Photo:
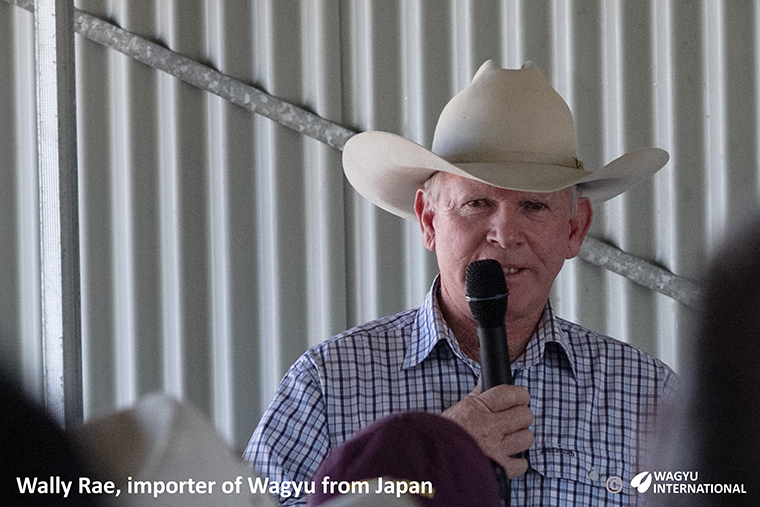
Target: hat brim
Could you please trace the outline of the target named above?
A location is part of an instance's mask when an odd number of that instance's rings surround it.
[[[433,173],[441,171],[506,189],[533,192],[552,192],[579,185],[583,196],[589,198],[593,205],[601,203],[648,179],[667,163],[669,157],[666,151],[656,148],[642,148],[617,158],[599,170],[592,172],[554,164],[527,162],[485,162],[453,164],[424,147],[403,137],[385,132],[370,131],[358,134],[349,139],[344,147],[342,156],[344,171],[349,182],[366,199],[383,209],[398,216],[415,221],[414,202],[416,192]]]

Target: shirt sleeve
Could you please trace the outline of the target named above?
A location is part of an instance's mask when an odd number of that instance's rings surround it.
[[[281,382],[255,430],[244,454],[244,459],[251,464],[260,475],[280,484],[284,481],[306,482],[311,480],[317,468],[330,450],[330,442],[327,427],[325,402],[315,365],[306,356],[302,356],[290,369]],[[281,505],[305,505],[305,495],[298,498],[291,496],[286,498],[280,497]]]
[[[663,397],[664,403],[671,405],[676,403],[678,398],[680,379],[678,375],[672,370],[668,368],[663,390]]]

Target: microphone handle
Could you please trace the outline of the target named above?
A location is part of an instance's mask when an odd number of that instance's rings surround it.
[[[505,327],[503,325],[496,327],[477,327],[477,333],[479,340],[479,357],[481,366],[482,388],[485,391],[497,385],[512,385],[514,383],[511,371],[511,364]]]
[[[511,364],[505,326],[493,327],[482,327],[478,324],[477,329],[479,341],[479,358],[481,366],[482,389],[485,391],[497,385],[514,384],[511,369]],[[500,492],[502,507],[509,507],[511,500],[511,482],[507,476],[505,470],[496,462],[492,461],[496,474]],[[523,457],[519,454],[512,457],[519,458]]]

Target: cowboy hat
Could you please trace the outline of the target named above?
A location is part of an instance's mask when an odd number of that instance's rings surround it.
[[[358,134],[349,139],[343,150],[343,166],[347,179],[360,194],[379,207],[404,218],[416,220],[413,206],[416,192],[432,174],[442,171],[506,189],[535,192],[551,192],[577,185],[583,195],[595,204],[608,200],[650,177],[668,162],[668,153],[658,148],[643,148],[617,158],[599,170],[587,172],[577,157],[575,131],[572,114],[564,100],[552,87],[535,64],[528,62],[519,70],[501,69],[490,59],[480,67],[469,86],[452,98],[441,113],[435,131],[431,150],[400,136],[384,132],[371,131]]]
[[[254,472],[238,458],[204,415],[194,406],[161,393],[153,393],[140,398],[134,407],[90,421],[77,429],[74,437],[88,462],[100,479],[113,482],[123,495],[112,504],[127,507],[240,507],[275,507],[276,503],[268,492],[251,492],[248,479],[254,480]],[[240,483],[232,493],[224,490],[225,482]]]

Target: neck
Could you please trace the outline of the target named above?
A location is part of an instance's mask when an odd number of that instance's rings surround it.
[[[477,325],[471,314],[465,315],[439,297],[439,305],[444,319],[456,338],[463,353],[474,360],[479,362],[479,342],[477,334]],[[505,325],[508,341],[510,360],[513,361],[523,355],[543,311],[543,307],[539,313],[522,319],[510,320],[505,320]]]

